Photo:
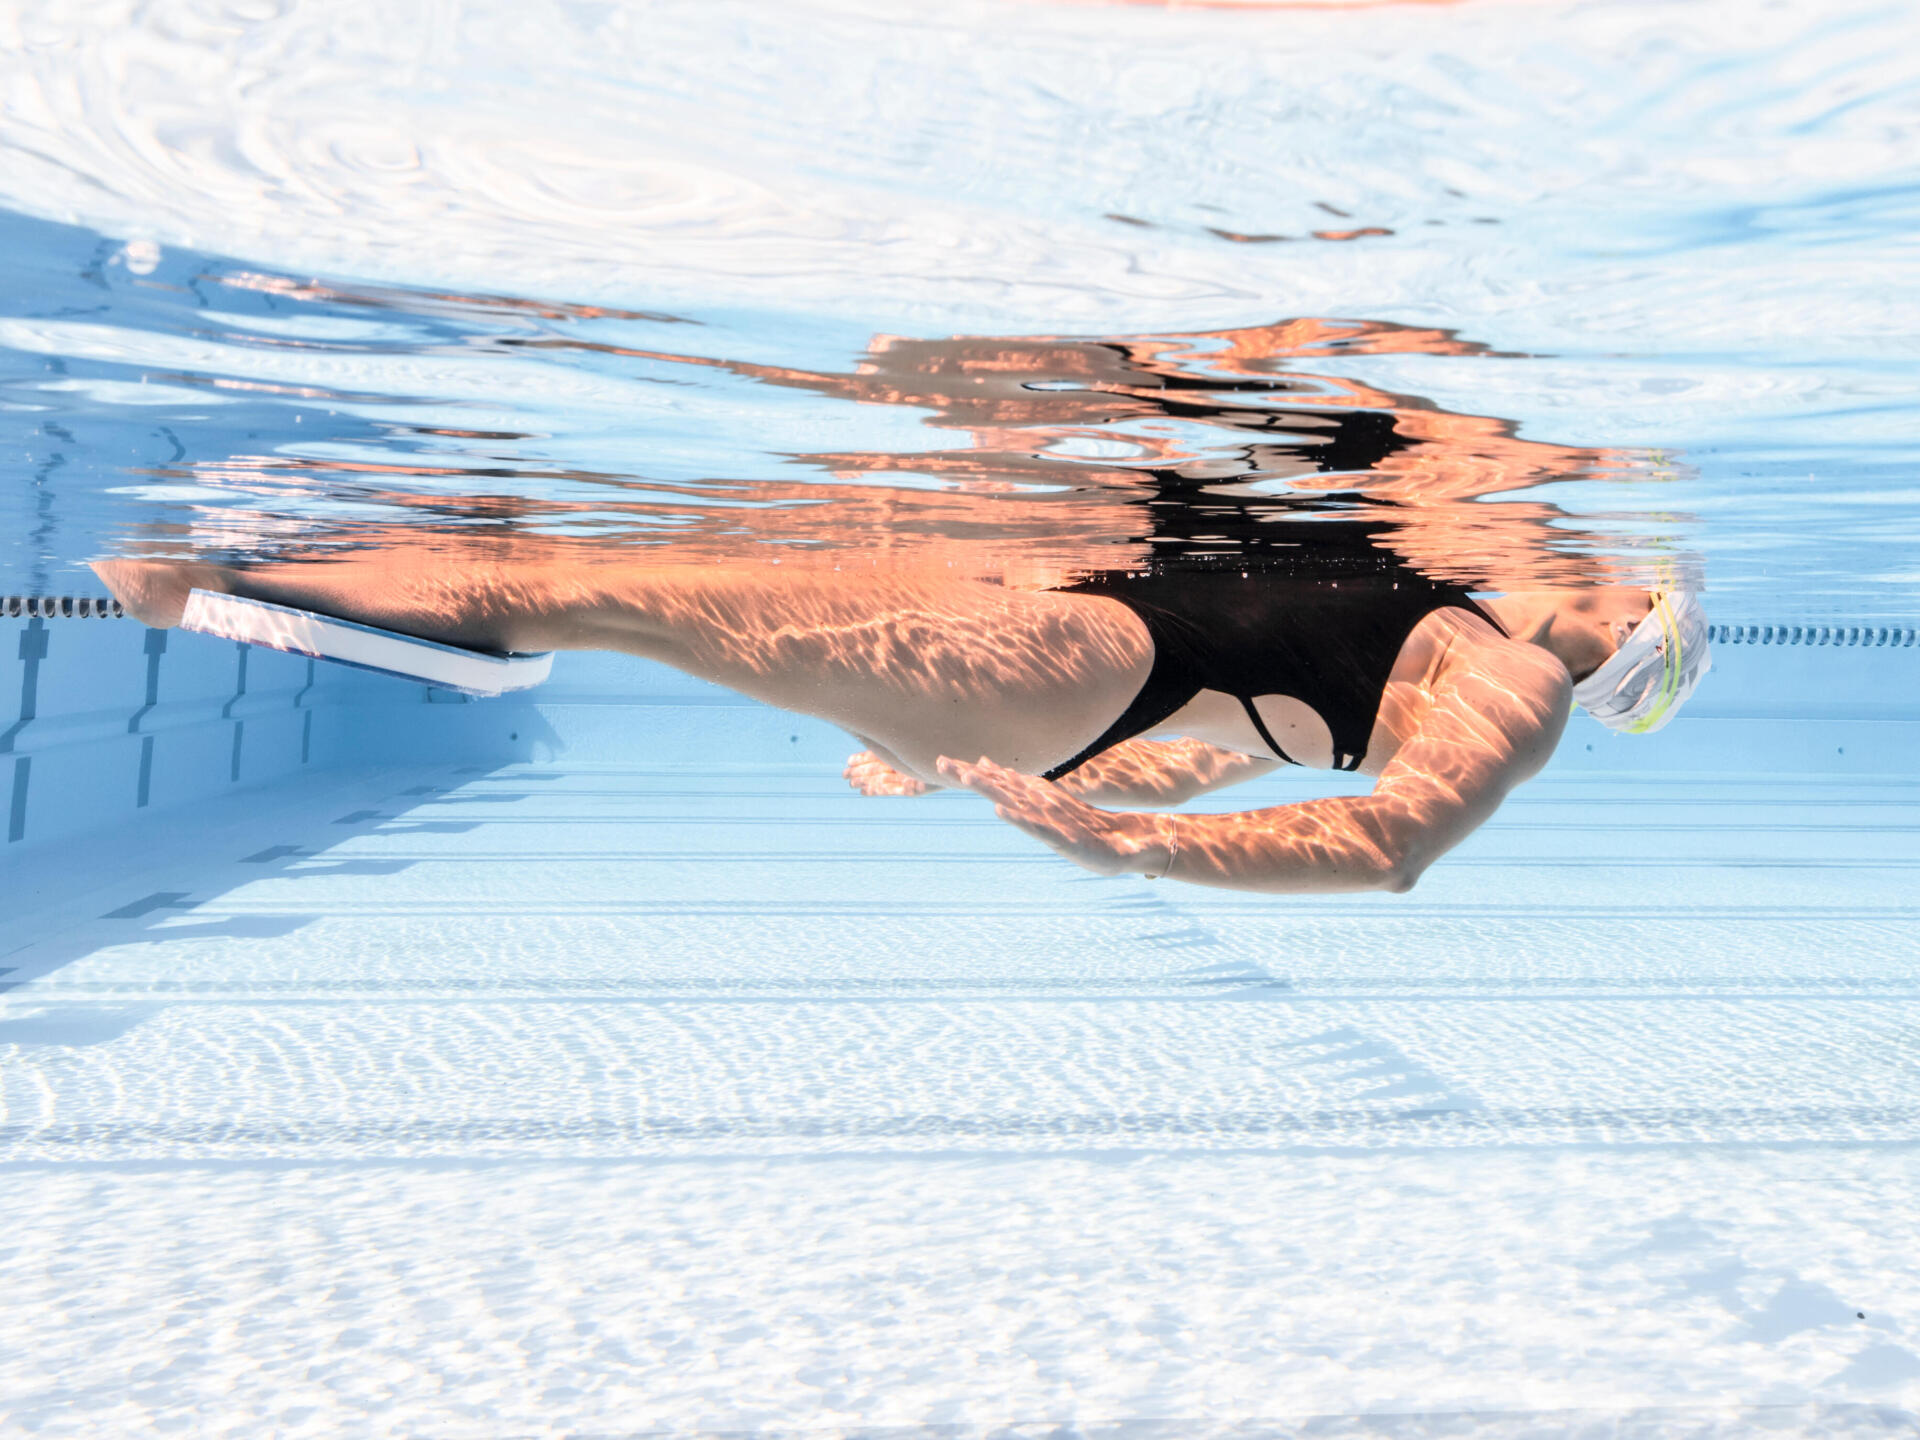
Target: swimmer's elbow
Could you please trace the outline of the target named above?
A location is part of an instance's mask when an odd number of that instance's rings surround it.
[[[1439,853],[1433,846],[1414,840],[1387,846],[1379,856],[1373,888],[1386,893],[1404,894],[1412,891]]]
[[[1412,891],[1425,871],[1425,862],[1415,863],[1410,856],[1393,857],[1379,869],[1374,888],[1387,893],[1403,894]]]
[[[1426,867],[1424,862],[1415,863],[1411,856],[1391,854],[1380,850],[1355,848],[1343,854],[1324,856],[1319,864],[1311,867],[1304,884],[1298,871],[1289,872],[1285,883],[1273,888],[1288,890],[1308,889],[1339,893],[1359,893],[1368,892],[1405,893],[1413,889]]]

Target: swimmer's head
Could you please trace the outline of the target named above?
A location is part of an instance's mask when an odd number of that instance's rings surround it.
[[[1706,618],[1695,589],[1679,586],[1651,591],[1651,610],[1623,639],[1611,657],[1573,687],[1573,700],[1603,724],[1622,733],[1642,734],[1655,732],[1666,725],[1711,667]]]

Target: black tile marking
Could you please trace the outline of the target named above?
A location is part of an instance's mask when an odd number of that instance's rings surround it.
[[[102,918],[139,918],[159,909],[190,909],[199,903],[188,900],[188,892],[157,892],[106,913]]]
[[[20,732],[37,717],[37,689],[39,665],[48,655],[49,635],[44,620],[36,616],[30,620],[19,636],[18,657],[23,663],[21,694],[17,718],[11,726],[0,734],[0,752],[11,751]]]
[[[168,631],[150,628],[144,640],[144,652],[147,658],[145,697],[143,705],[133,713],[128,722],[128,733],[139,733],[145,716],[158,705],[161,656],[166,652]]]
[[[25,835],[31,764],[31,756],[16,756],[13,767],[8,826],[8,843],[22,840]]]
[[[302,849],[298,845],[282,845],[272,846],[244,858],[238,863],[265,864],[283,858],[302,854]]]
[[[332,823],[339,824],[356,824],[371,820],[385,818],[376,810],[357,810],[337,819]]]
[[[232,719],[235,706],[244,698],[247,692],[247,662],[251,647],[246,641],[236,642],[237,657],[236,676],[236,688],[232,697],[223,705],[221,713],[223,719]]]
[[[143,808],[149,804],[153,769],[154,739],[153,735],[144,735],[142,739],[136,790],[136,806]]]

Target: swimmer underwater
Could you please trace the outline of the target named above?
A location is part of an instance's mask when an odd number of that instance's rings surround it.
[[[313,563],[228,568],[143,561],[105,561],[95,568],[130,612],[153,627],[177,625],[193,587],[312,611],[446,644],[497,652],[592,649],[628,652],[847,729],[867,747],[847,763],[846,778],[866,795],[912,795],[950,784],[987,796],[1000,817],[1087,869],[1276,894],[1411,889],[1425,869],[1479,826],[1551,757],[1574,702],[1614,730],[1641,734],[1664,727],[1709,668],[1706,621],[1693,590],[1602,586],[1481,598],[1423,574],[1375,543],[1368,526],[1334,525],[1317,566],[1275,574],[1259,567],[1105,572],[1060,589],[1027,591],[927,572],[862,577],[789,566],[458,565],[412,559],[404,549]],[[1372,775],[1373,791],[1220,815],[1109,808],[1173,805],[1291,764]]]

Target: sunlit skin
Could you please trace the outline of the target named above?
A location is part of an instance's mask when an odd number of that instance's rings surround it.
[[[1414,630],[1397,660],[1361,771],[1378,777],[1371,795],[1310,801],[1227,815],[1187,816],[1126,814],[1100,809],[1067,790],[983,758],[977,762],[939,761],[941,776],[993,799],[998,815],[1090,870],[1106,874],[1137,872],[1223,887],[1277,893],[1410,889],[1428,866],[1492,815],[1509,791],[1545,765],[1565,725],[1573,679],[1596,668],[1648,610],[1648,592],[1623,588],[1584,595],[1521,594],[1488,604],[1519,639],[1501,636],[1482,620],[1459,612],[1438,612]],[[1127,797],[1126,770],[1160,771],[1144,788],[1148,799],[1171,778],[1176,793],[1216,788],[1201,780],[1201,768],[1221,767],[1229,784],[1251,776],[1212,747],[1165,747],[1134,741],[1108,771],[1091,776],[1083,785],[1109,804]],[[1277,762],[1254,761],[1262,774]]]
[[[150,624],[175,623],[190,583],[255,596],[444,641],[498,650],[605,649],[641,655],[861,736],[845,778],[868,796],[909,796],[956,784],[991,797],[1002,817],[1089,868],[1273,892],[1405,888],[1546,761],[1566,720],[1570,682],[1593,671],[1648,609],[1647,592],[1603,584],[1610,571],[1555,505],[1517,493],[1544,483],[1628,472],[1635,457],[1520,438],[1513,423],[1382,391],[1318,362],[1372,353],[1498,358],[1450,332],[1369,321],[1297,318],[1231,330],[1146,336],[876,337],[850,368],[813,370],[638,348],[532,327],[497,344],[528,355],[584,353],[916,412],[940,442],[926,449],[799,454],[793,461],[849,482],[714,482],[746,503],[703,515],[704,486],[686,487],[669,546],[646,528],[587,547],[542,537],[537,522],[489,540],[457,527],[430,540],[406,524],[357,534],[353,551],[237,570],[119,562],[101,567],[117,595]],[[1360,770],[1377,778],[1373,794],[1212,817],[1146,813],[1277,769],[1237,700],[1204,690],[1157,733],[1121,744],[1054,784],[1037,777],[1100,736],[1140,689],[1152,666],[1152,640],[1134,612],[1114,600],[1056,589],[1082,574],[1154,564],[1171,504],[1194,533],[1238,526],[1240,543],[1268,544],[1314,503],[1369,517],[1397,558],[1434,577],[1513,593],[1491,604],[1508,634],[1461,610],[1430,614],[1401,647]],[[576,510],[657,518],[658,498],[623,500],[621,475],[567,474],[608,488],[604,503],[448,491],[469,465],[454,451],[447,463],[241,456],[191,469],[198,484],[368,483],[431,474],[435,493],[377,492],[380,503],[460,521],[541,520]],[[1332,765],[1332,733],[1301,701],[1261,698],[1261,720],[1290,756],[1312,766]],[[308,298],[385,305],[392,296],[314,290]],[[443,297],[462,308],[512,306],[494,297]],[[885,483],[905,474],[936,477],[937,489]],[[479,450],[479,475],[512,458]],[[594,318],[577,307],[537,318]],[[649,497],[675,488],[648,478]]]
[[[1175,815],[1103,808],[1123,804],[1169,805],[1276,768],[1205,692],[1164,726],[1179,739],[1144,738],[1116,748],[1058,784],[1039,777],[1099,736],[1146,681],[1153,645],[1144,624],[1121,603],[1092,595],[1024,590],[918,571],[859,576],[772,565],[650,567],[613,563],[452,564],[431,553],[398,545],[337,560],[230,568],[118,560],[96,568],[136,617],[162,628],[177,623],[192,586],[298,606],[440,641],[498,650],[614,650],[640,656],[851,731],[868,745],[848,763],[847,779],[867,795],[909,795],[942,784],[967,787],[992,800],[999,816],[1086,868],[1273,893],[1406,889],[1548,760],[1568,717],[1571,683],[1600,665],[1650,607],[1647,591],[1620,587],[1517,593],[1488,603],[1508,635],[1464,610],[1437,610],[1416,627],[1398,653],[1361,770],[1377,779],[1372,793],[1220,815]],[[1317,718],[1304,708],[1282,744],[1310,759]]]

